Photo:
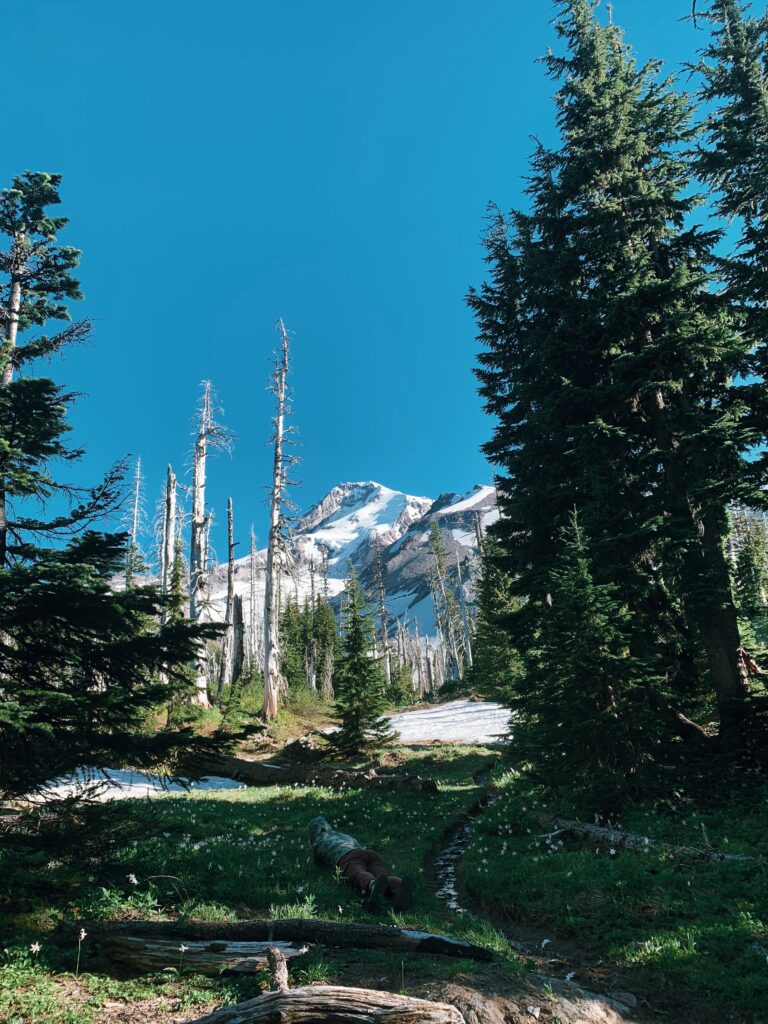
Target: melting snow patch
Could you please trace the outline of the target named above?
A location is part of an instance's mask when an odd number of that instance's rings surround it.
[[[392,716],[390,720],[392,728],[399,734],[400,741],[404,743],[435,740],[442,740],[456,743],[481,744],[504,742],[507,736],[511,714],[509,710],[494,702],[476,702],[468,700],[457,700],[449,703],[414,711],[403,712]]]
[[[137,797],[145,797],[190,791],[246,788],[243,784],[228,778],[212,776],[193,781],[188,781],[183,785],[165,776],[135,771],[110,769],[97,770],[80,768],[71,775],[61,777],[50,782],[43,797],[30,797],[34,801],[39,801],[80,795],[89,789],[98,786],[91,798],[101,801]]]

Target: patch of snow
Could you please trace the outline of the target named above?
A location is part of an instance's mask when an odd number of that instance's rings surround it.
[[[495,496],[495,487],[487,485],[478,485],[467,494],[460,497],[458,501],[447,506],[435,512],[435,516],[450,514],[450,515],[469,510],[473,508],[491,496]]]
[[[98,789],[92,798],[101,801],[137,797],[146,797],[189,791],[231,789],[245,789],[244,784],[228,778],[212,776],[193,781],[188,781],[186,786],[161,775],[128,770],[106,769],[98,771],[91,769],[80,768],[70,775],[53,780],[49,783],[43,796],[29,798],[34,802],[82,795],[86,790],[98,784]]]
[[[505,742],[508,734],[511,712],[496,702],[477,702],[464,699],[419,710],[402,712],[391,716],[390,724],[399,735],[399,740],[404,743],[437,740],[465,744],[483,744]]]

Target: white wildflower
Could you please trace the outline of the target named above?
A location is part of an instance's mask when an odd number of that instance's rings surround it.
[[[30,952],[37,956],[41,950],[41,945],[39,942],[35,942],[30,945]]]
[[[126,876],[128,881],[131,885],[138,886],[139,882],[135,874],[130,873]]]

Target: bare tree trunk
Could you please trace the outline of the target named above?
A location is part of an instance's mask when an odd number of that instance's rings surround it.
[[[402,1024],[465,1024],[465,1019],[455,1006],[382,991],[322,985],[314,985],[285,991],[268,992],[248,1001],[222,1008],[203,1018],[199,1018],[189,1024],[293,1024]]]
[[[277,399],[277,413],[275,418],[273,440],[274,446],[273,475],[270,505],[270,522],[265,585],[264,618],[264,699],[261,716],[268,722],[277,715],[281,695],[286,685],[282,674],[279,629],[279,581],[283,549],[283,503],[286,480],[286,468],[283,450],[284,442],[287,390],[287,378],[289,367],[289,344],[288,335],[282,320],[280,320],[281,349],[278,353],[273,381],[273,392]]]
[[[233,635],[232,640],[231,683],[236,684],[242,674],[245,657],[245,629],[243,611],[243,601],[240,595],[235,594],[233,602]]]
[[[687,546],[682,559],[682,572],[687,582],[685,608],[698,630],[707,659],[718,708],[721,741],[726,749],[737,750],[745,747],[747,724],[751,714],[749,689],[739,654],[741,643],[737,614],[731,590],[728,565],[717,523],[717,511],[711,508],[695,513],[690,503],[686,481],[682,478],[678,461],[679,442],[672,436],[669,421],[669,409],[662,390],[658,389],[652,397],[650,411],[657,442],[662,453],[667,488],[678,515],[683,521],[687,520],[698,541]],[[652,342],[651,331],[645,331],[648,342]]]
[[[206,579],[205,550],[205,535],[208,518],[205,505],[206,473],[207,453],[212,421],[211,404],[211,384],[207,380],[203,386],[203,398],[199,421],[199,428],[195,442],[193,460],[193,490],[190,553],[190,619],[195,622],[199,619],[204,600]]]
[[[256,536],[252,525],[250,539],[250,557],[249,566],[250,570],[249,591],[250,607],[248,651],[249,655],[249,663],[251,667],[258,663],[259,643],[259,630],[260,624],[257,620],[256,577]]]
[[[177,511],[176,507],[177,491],[177,480],[170,464],[167,469],[167,476],[165,492],[162,535],[161,550],[161,585],[163,594],[167,597],[170,591],[172,572],[176,554]],[[163,609],[161,620],[162,625],[167,622],[168,613],[167,609]]]
[[[387,689],[391,686],[392,676],[391,658],[389,642],[389,626],[385,600],[385,574],[379,537],[375,536],[374,549],[375,556],[374,565],[374,581],[376,586],[379,605],[379,615],[384,669]]]
[[[217,695],[220,699],[225,685],[232,683],[232,669],[234,649],[234,571],[235,551],[232,498],[230,496],[227,503],[228,548],[227,593],[225,614],[226,630],[222,642],[221,660],[220,664]]]
[[[13,240],[11,252],[10,292],[8,305],[4,311],[6,323],[3,343],[0,349],[0,386],[5,387],[12,383],[14,372],[14,357],[17,341],[22,295],[22,280],[26,269],[27,251],[26,236],[22,231]],[[0,476],[0,568],[5,565],[7,553],[7,502],[5,480]]]
[[[334,663],[333,652],[329,646],[325,652],[321,680],[321,693],[324,698],[329,701],[333,700],[335,696],[333,686]]]
[[[465,647],[468,665],[471,669],[473,665],[472,640],[471,630],[463,587],[459,554],[457,548],[456,553],[456,561],[458,590],[461,614],[465,637]]]
[[[133,498],[129,528],[129,547],[126,558],[125,579],[125,588],[131,587],[137,565],[138,555],[138,536],[142,487],[141,458],[137,457],[135,468],[133,491]]]
[[[190,545],[189,614],[191,621],[199,621],[207,604],[207,575],[210,516],[206,511],[205,495],[207,459],[209,448],[230,450],[232,438],[230,433],[214,421],[212,388],[210,381],[204,381],[203,392],[193,456],[193,501]],[[196,703],[206,707],[210,705],[208,697],[208,684],[206,658],[201,657],[197,667],[196,686],[197,690]]]

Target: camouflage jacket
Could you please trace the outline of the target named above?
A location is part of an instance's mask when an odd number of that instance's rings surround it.
[[[335,867],[340,859],[346,854],[356,849],[362,849],[361,845],[354,837],[334,830],[328,821],[323,817],[316,817],[309,823],[308,830],[315,863]]]

